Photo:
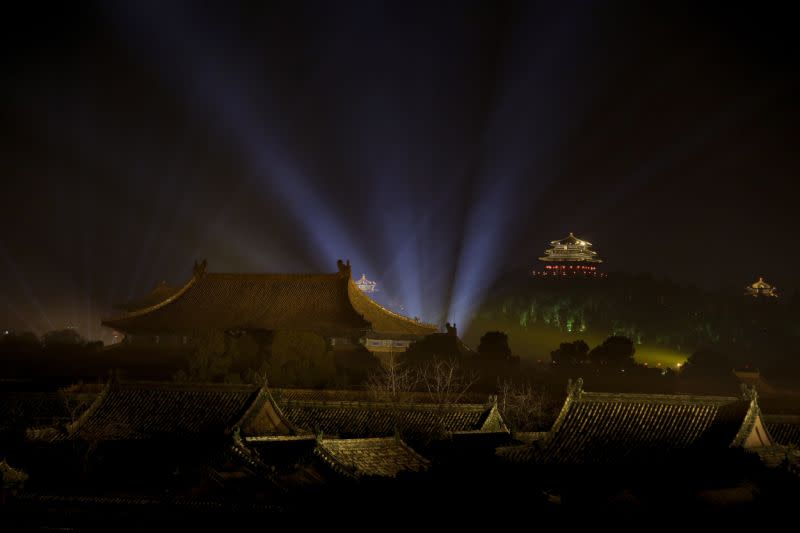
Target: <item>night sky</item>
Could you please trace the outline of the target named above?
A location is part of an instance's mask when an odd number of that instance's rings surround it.
[[[99,319],[114,313],[110,306],[144,294],[162,279],[177,285],[188,280],[194,259],[208,258],[210,271],[277,272],[334,271],[336,258],[351,259],[356,277],[363,272],[381,284],[380,300],[428,321],[466,321],[491,282],[506,271],[534,265],[549,241],[573,232],[594,243],[609,271],[647,272],[703,287],[738,290],[762,274],[785,294],[800,287],[796,185],[800,169],[798,150],[798,48],[793,18],[775,4],[681,6],[676,3],[332,2],[102,2],[30,3],[4,12],[1,23],[4,55],[0,107],[0,327],[44,331],[73,325],[88,338],[109,338]]]

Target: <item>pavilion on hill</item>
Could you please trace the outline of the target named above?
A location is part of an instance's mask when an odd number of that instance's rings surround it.
[[[774,286],[766,282],[763,277],[759,277],[757,281],[749,285],[745,289],[745,294],[757,298],[765,297],[768,298],[777,298],[778,295]]]
[[[607,277],[598,269],[602,261],[596,251],[592,250],[593,244],[577,237],[571,232],[567,237],[549,242],[551,246],[544,251],[545,255],[538,258],[542,263],[541,270],[535,270],[531,273],[536,277],[555,278],[590,278]]]

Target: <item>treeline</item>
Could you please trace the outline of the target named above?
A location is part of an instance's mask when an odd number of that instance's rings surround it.
[[[198,331],[186,336],[188,343],[123,343],[105,346],[100,342],[88,342],[73,329],[49,332],[40,337],[28,332],[10,332],[0,337],[0,379],[51,379],[61,381],[106,379],[112,371],[124,379],[163,380],[262,384],[267,379],[273,386],[313,388],[363,388],[375,373],[381,370],[382,360],[356,342],[344,346],[328,344],[324,338],[312,332],[287,330],[274,331]],[[430,361],[453,361],[470,372],[481,373],[481,382],[495,379],[484,375],[513,372],[520,360],[511,353],[506,335],[501,332],[489,332],[484,336],[477,352],[466,347],[455,334],[436,334],[415,342],[403,356],[404,365],[419,366]]]
[[[518,273],[500,281],[480,307],[477,317],[507,326],[507,330],[544,327],[575,335],[585,332],[600,332],[604,335],[630,337],[636,344],[649,343],[689,353],[708,348],[726,354],[735,365],[756,365],[773,372],[787,370],[800,374],[800,298],[797,293],[777,299],[756,299],[744,295],[744,291],[711,292],[643,275],[611,274],[608,279],[594,280],[535,279]]]

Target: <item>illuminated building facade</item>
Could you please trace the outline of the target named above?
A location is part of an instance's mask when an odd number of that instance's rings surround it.
[[[759,277],[757,281],[746,287],[746,294],[756,298],[763,297],[774,298],[778,297],[775,287],[764,281],[763,277]]]
[[[538,258],[543,264],[540,270],[533,270],[533,275],[537,277],[588,277],[597,278],[606,277],[605,273],[600,272],[598,268],[602,261],[596,252],[592,250],[592,244],[575,236],[571,232],[565,239],[551,241],[549,248],[545,250],[545,256]]]
[[[163,284],[145,298],[121,307],[127,312],[121,316],[103,321],[103,325],[125,334],[125,341],[146,344],[186,344],[194,337],[207,331],[218,331],[235,335],[244,332],[270,332],[285,330],[313,332],[325,338],[329,346],[341,349],[360,344],[372,351],[403,351],[414,341],[438,331],[438,327],[392,312],[374,301],[358,287],[352,278],[350,264],[338,261],[338,272],[313,274],[270,274],[208,273],[204,262],[195,265],[192,277],[181,287],[168,287]]]

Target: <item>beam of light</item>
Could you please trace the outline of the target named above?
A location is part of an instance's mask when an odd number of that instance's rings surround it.
[[[130,236],[134,227],[147,228],[138,253],[132,254],[135,258],[134,267],[126,272],[111,268],[110,284],[105,288],[106,295],[101,305],[94,304],[93,279],[97,265],[94,244],[98,235],[89,232],[96,224],[84,216],[64,219],[80,224],[74,231],[81,235],[79,246],[83,251],[82,273],[76,273],[72,280],[74,289],[68,319],[54,322],[71,328],[84,322],[77,317],[85,313],[86,323],[82,330],[88,339],[94,335],[94,325],[99,322],[99,317],[94,316],[98,309],[111,310],[114,305],[141,295],[143,279],[150,283],[152,270],[160,268],[163,249],[174,245],[175,226],[185,213],[173,207],[188,204],[188,199],[178,182],[176,173],[166,173],[167,177],[161,180],[156,192],[146,195],[147,207],[155,211],[148,224],[142,224],[140,210],[128,220],[128,227],[116,230],[129,247],[133,245]],[[39,108],[16,106],[15,110],[25,121],[36,125],[36,130],[47,142],[66,148],[78,159],[94,171],[117,177],[116,183],[128,187],[115,190],[116,197],[135,205],[140,191],[135,190],[137,186],[152,175],[141,161],[145,159],[137,150],[137,146],[128,141],[125,152],[137,152],[135,160],[127,164],[120,164],[127,154],[120,155],[120,140],[116,145],[110,137],[86,119],[96,112],[94,104],[86,100],[83,93],[70,94],[69,100],[46,112]],[[79,190],[76,199],[82,206],[80,213],[85,214],[92,212],[88,203],[89,189],[82,179],[64,176],[63,180],[79,184]],[[119,293],[119,283],[122,276],[128,277],[129,285]],[[156,245],[160,246],[158,255],[154,253]],[[121,247],[103,248],[115,251]]]
[[[0,241],[0,253],[6,265],[9,272],[19,288],[21,289],[31,305],[43,320],[49,329],[53,329],[53,324],[41,304],[39,300],[34,294],[30,286],[14,262],[8,254],[4,245]]]
[[[89,207],[87,200],[88,188],[83,179],[78,179],[78,186],[80,214],[76,218],[79,222],[81,226],[80,230],[83,265],[83,295],[85,303],[85,321],[86,327],[84,335],[87,340],[91,340],[93,331],[92,325],[94,321],[92,311],[93,287],[93,263],[90,243],[93,239],[90,235],[90,230],[93,226],[88,219]]]
[[[234,271],[240,264],[261,265],[267,265],[270,269],[282,272],[289,272],[309,269],[310,265],[298,260],[297,256],[271,241],[264,239],[263,235],[251,235],[248,230],[253,231],[247,227],[229,227],[221,224],[211,227],[209,237],[217,239],[226,240],[228,255],[221,257],[221,265],[213,265],[216,271],[227,270]],[[264,242],[259,246],[253,246],[253,242]]]
[[[284,211],[296,223],[300,239],[320,257],[317,267],[330,270],[336,259],[347,257],[364,268],[371,269],[370,262],[354,243],[345,227],[312,185],[312,181],[289,155],[289,150],[280,142],[276,131],[279,108],[265,86],[258,100],[273,104],[267,116],[259,117],[259,109],[247,88],[249,79],[245,72],[258,72],[256,68],[236,67],[228,59],[242,56],[219,40],[211,44],[202,24],[179,9],[166,11],[175,5],[148,6],[148,12],[138,11],[143,5],[137,4],[134,10],[126,10],[122,24],[134,42],[134,46],[144,50],[148,58],[159,62],[162,74],[177,90],[185,93],[195,109],[208,114],[230,138],[246,161],[249,171],[244,177],[255,193],[261,195],[270,208]]]
[[[466,331],[487,290],[499,273],[499,262],[505,255],[516,225],[522,223],[524,211],[534,205],[535,200],[557,173],[557,164],[552,161],[556,151],[576,123],[587,101],[587,89],[576,82],[576,67],[587,60],[581,56],[581,45],[588,37],[580,30],[588,28],[591,22],[586,12],[568,13],[575,5],[554,14],[555,19],[546,34],[527,30],[539,16],[529,9],[521,18],[511,39],[495,106],[490,117],[473,191],[473,201],[465,223],[447,314],[448,318],[459,326],[460,331]],[[531,98],[540,104],[525,105]]]
[[[129,300],[137,295],[143,283],[152,283],[152,270],[155,264],[154,257],[165,241],[171,241],[163,231],[164,221],[168,219],[168,215],[172,208],[171,199],[179,195],[181,187],[176,172],[161,172],[164,179],[160,180],[159,193],[152,195],[152,202],[149,207],[151,214],[148,221],[139,221],[141,228],[146,230],[138,252],[134,256],[133,268],[125,299]]]
[[[454,245],[448,237],[459,228],[437,227],[437,223],[442,223],[441,214],[447,212],[448,202],[453,200],[449,193],[451,189],[446,182],[440,185],[443,192],[433,192],[427,200],[426,209],[412,221],[393,232],[386,231],[389,246],[383,246],[385,265],[380,274],[386,285],[391,284],[391,301],[402,301],[409,315],[424,317],[426,321],[443,324],[445,320],[445,310],[447,290],[449,283],[449,265],[454,261],[453,252]]]
[[[381,272],[353,233],[336,214],[307,169],[291,156],[289,147],[280,139],[281,109],[266,83],[256,100],[247,87],[258,86],[246,53],[234,49],[218,36],[212,43],[207,30],[180,10],[170,12],[162,6],[145,13],[124,12],[123,25],[134,42],[151,59],[156,59],[164,76],[177,91],[186,94],[194,109],[210,116],[218,124],[248,164],[249,172],[244,176],[255,193],[263,196],[266,204],[282,210],[297,225],[297,239],[306,242],[306,249],[323,259],[317,266],[327,268],[336,258],[349,257],[357,271]],[[530,11],[514,42],[500,87],[498,102],[486,133],[485,152],[474,161],[479,173],[472,194],[473,202],[464,225],[450,295],[450,309],[446,314],[464,321],[495,275],[514,224],[524,206],[514,197],[526,176],[534,176],[534,184],[524,184],[528,195],[535,194],[553,173],[543,160],[562,134],[576,105],[559,97],[575,63],[574,41],[581,32],[575,28],[575,18],[561,17],[552,35],[526,31],[525,24],[536,18]],[[435,277],[421,271],[423,252],[417,240],[411,240],[396,261],[403,265],[399,286],[412,309],[422,309],[425,277]],[[392,218],[383,218],[385,235],[395,238],[399,231],[413,225],[417,217],[407,198],[399,199],[406,209]],[[531,97],[545,102],[532,113],[518,113]],[[546,105],[555,100],[563,107]]]
[[[7,295],[3,295],[6,299],[6,308],[20,323],[24,325],[26,331],[34,332],[37,336],[41,335],[41,329],[32,324],[24,315],[20,313],[16,307],[12,305]],[[7,324],[0,326],[5,329],[3,331],[11,329]]]
[[[355,193],[365,212],[369,227],[360,231],[369,246],[381,290],[374,298],[391,307],[403,306],[403,313],[436,323],[444,316],[450,272],[455,258],[447,251],[454,247],[452,234],[459,231],[459,222],[449,214],[461,200],[457,180],[466,173],[460,148],[469,143],[471,132],[457,124],[470,124],[471,102],[480,100],[480,90],[469,87],[463,100],[451,98],[440,89],[455,80],[462,81],[474,74],[477,45],[468,38],[473,30],[464,13],[425,11],[431,26],[410,27],[400,22],[387,4],[368,2],[348,9],[340,7],[325,18],[324,42],[318,42],[319,58],[313,77],[315,83],[332,87],[326,93],[328,128],[337,133],[330,138],[337,152],[342,154],[350,173],[363,179]],[[446,18],[448,39],[443,40],[437,30]],[[347,84],[355,85],[355,94]]]

